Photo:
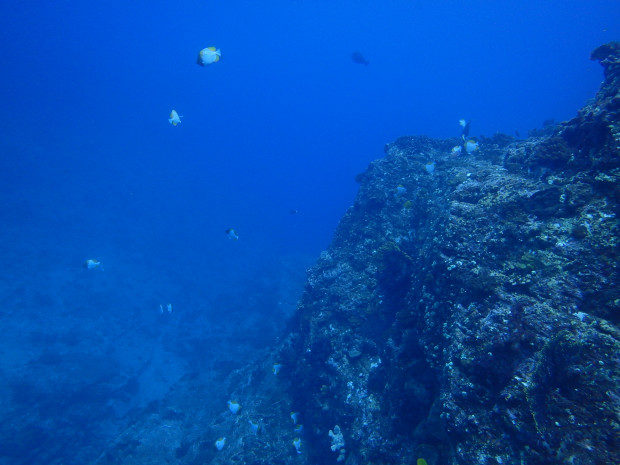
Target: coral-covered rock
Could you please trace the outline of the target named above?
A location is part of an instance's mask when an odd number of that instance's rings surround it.
[[[574,120],[558,125],[551,134],[522,141],[485,139],[473,155],[454,157],[449,153],[456,140],[439,141],[423,137],[402,137],[386,147],[386,158],[373,162],[361,176],[358,198],[340,222],[332,244],[311,271],[299,307],[288,362],[294,365],[292,397],[311,426],[312,458],[317,462],[334,464],[339,456],[330,452],[330,429],[338,424],[346,445],[347,463],[413,463],[422,456],[430,463],[620,463],[620,369],[618,241],[619,131],[616,44],[610,44],[592,53],[606,68],[606,80],[595,101],[582,109]],[[431,173],[424,165],[434,161]]]

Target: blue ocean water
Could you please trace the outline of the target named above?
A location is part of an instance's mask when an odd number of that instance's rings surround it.
[[[383,145],[402,135],[459,136],[459,118],[471,120],[471,135],[525,134],[547,120],[566,121],[595,93],[602,78],[599,63],[587,61],[591,49],[620,36],[620,4],[617,0],[520,2],[468,1],[360,1],[180,2],[66,2],[4,2],[0,7],[1,92],[3,105],[0,136],[0,256],[3,271],[0,292],[2,403],[0,416],[22,434],[10,447],[3,442],[4,463],[40,463],[42,455],[23,456],[36,443],[57,439],[60,422],[66,435],[100,417],[110,426],[97,437],[104,439],[128,410],[157,399],[188,371],[222,362],[223,371],[237,366],[277,335],[303,286],[304,270],[327,244],[338,221],[356,194],[355,176],[383,152]],[[59,420],[58,405],[107,405],[98,414]],[[221,49],[222,60],[204,68],[196,65],[198,51],[210,45]],[[115,401],[109,379],[118,386],[137,386]],[[86,259],[100,260],[104,270],[84,270]],[[167,118],[173,108],[184,118],[173,128]],[[366,66],[350,59],[357,50],[370,63]],[[174,313],[161,315],[158,306],[173,303]],[[105,378],[109,389],[98,394],[93,390]],[[233,227],[240,238],[232,241],[224,232]]]

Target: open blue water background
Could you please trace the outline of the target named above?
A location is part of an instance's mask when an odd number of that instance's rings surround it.
[[[1,103],[0,128],[0,302],[2,394],[6,400],[0,408],[4,424],[20,412],[19,432],[45,423],[44,439],[52,438],[57,419],[53,405],[66,395],[119,374],[139,383],[125,409],[160,397],[200,356],[237,366],[247,358],[242,350],[257,350],[270,342],[292,310],[303,283],[304,270],[329,243],[333,230],[356,194],[355,176],[383,152],[383,145],[401,135],[460,136],[459,118],[472,119],[471,135],[525,134],[548,119],[567,120],[595,93],[602,79],[601,67],[587,58],[594,47],[620,37],[620,2],[614,0],[570,1],[301,1],[131,1],[81,2],[61,0],[52,2],[3,2],[0,8]],[[210,45],[222,49],[221,61],[205,68],[196,65],[197,51]],[[24,433],[5,463],[17,463],[33,435]],[[65,405],[110,404],[104,393],[101,399],[68,397]],[[102,261],[105,272],[88,272],[81,266],[87,258]],[[162,373],[134,376],[146,358]],[[159,304],[174,303],[175,313],[163,322]],[[166,119],[173,108],[185,117],[173,128]],[[349,56],[359,50],[371,64],[355,64]],[[65,429],[89,423],[91,416],[66,422]],[[230,241],[223,231],[233,227],[240,240]],[[114,407],[119,419],[126,410]],[[32,414],[31,405],[45,405]]]

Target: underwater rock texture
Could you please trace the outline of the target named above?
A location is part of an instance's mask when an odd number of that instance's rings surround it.
[[[359,178],[360,192],[337,228],[333,242],[311,271],[296,316],[296,330],[279,357],[285,365],[294,366],[291,394],[308,427],[313,463],[333,463],[344,458],[331,450],[330,430],[339,425],[346,446],[345,463],[413,463],[422,456],[429,464],[562,463],[585,464],[620,463],[620,295],[618,268],[618,221],[620,194],[620,77],[619,70],[620,44],[614,43],[599,48],[591,55],[604,65],[606,79],[595,100],[583,108],[575,119],[559,125],[551,136],[516,141],[501,135],[480,140],[480,149],[470,155],[452,156],[450,150],[459,140],[435,140],[424,137],[402,137],[385,147],[386,157],[373,162]]]
[[[618,226],[620,182],[620,45],[611,42],[591,54],[604,65],[606,79],[595,100],[548,135],[518,141],[503,135],[480,139],[480,149],[469,155],[452,156],[451,149],[461,140],[436,140],[425,137],[402,137],[385,147],[386,157],[373,162],[359,178],[360,193],[339,224],[333,242],[311,270],[290,329],[277,346],[228,378],[221,388],[230,395],[215,397],[190,376],[96,463],[280,463],[410,464],[423,457],[430,464],[620,464],[620,291],[618,285]],[[236,415],[225,409],[227,399],[237,400],[243,408]],[[219,436],[228,438],[219,452],[214,443]],[[298,411],[296,420],[306,426],[301,431],[289,412]],[[292,442],[297,436],[302,441],[298,454]],[[256,433],[251,429],[250,420],[261,425]],[[273,363],[282,364],[278,374],[272,372]]]

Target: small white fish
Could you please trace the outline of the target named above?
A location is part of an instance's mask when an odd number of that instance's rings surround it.
[[[451,150],[451,155],[455,156],[461,154],[462,150],[462,146],[454,146]]]
[[[222,450],[225,445],[226,442],[226,438],[224,437],[217,439],[214,444],[215,444],[215,447],[220,451]]]
[[[294,425],[297,424],[299,416],[299,413],[294,411],[290,413],[290,417],[293,422]]]
[[[197,64],[201,66],[206,66],[214,63],[219,61],[221,56],[221,50],[214,47],[208,47],[203,49],[199,52],[197,60]]]
[[[168,120],[173,126],[177,126],[177,124],[181,123],[181,119],[179,119],[183,116],[179,116],[179,115],[174,108],[171,112]]]
[[[425,167],[426,171],[430,174],[434,174],[433,173],[435,169],[435,162],[433,161],[425,163]]]
[[[278,375],[282,367],[282,364],[278,363],[274,363],[272,367],[272,370],[275,375]]]
[[[96,260],[90,259],[88,259],[84,264],[85,268],[89,270],[99,270],[103,271],[103,268],[101,262]]]
[[[165,308],[168,314],[171,314],[173,310],[173,307],[171,303],[168,303]],[[164,307],[160,304],[159,306],[160,310],[160,314],[163,314],[164,312]]]
[[[479,148],[479,144],[473,140],[467,140],[464,145],[467,153],[470,154]]]
[[[230,228],[225,231],[225,232],[231,240],[235,240],[235,241],[239,239],[239,237],[235,230],[232,228]]]
[[[260,424],[257,421],[251,420],[249,420],[250,428],[253,434],[257,435],[260,428]]]
[[[228,401],[228,406],[231,413],[236,414],[240,411],[241,407],[239,403],[236,401]]]
[[[298,437],[297,437],[293,440],[293,444],[297,453],[300,454],[301,454],[301,439]]]

